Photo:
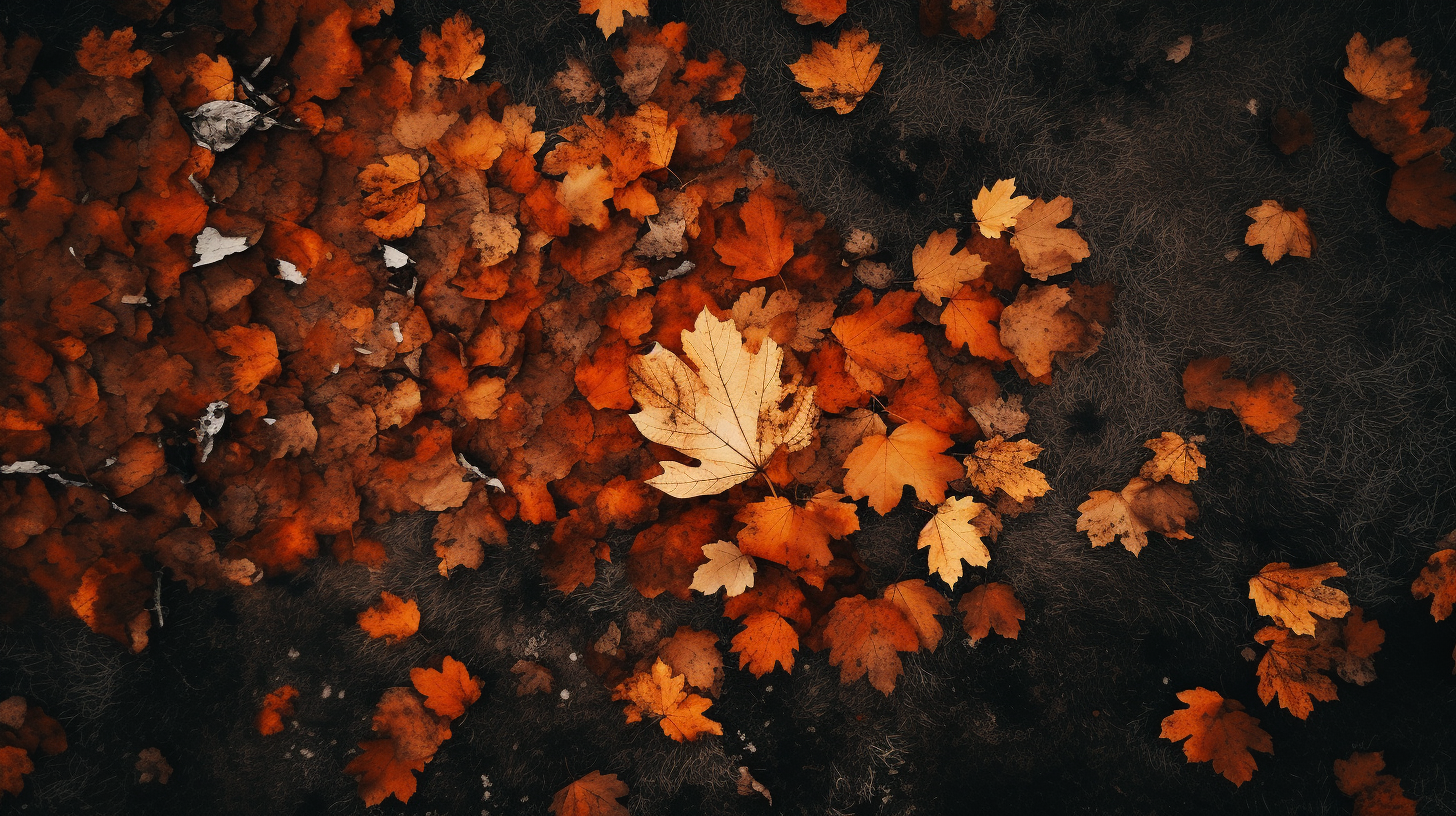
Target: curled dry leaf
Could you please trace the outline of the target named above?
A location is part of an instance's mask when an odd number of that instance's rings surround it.
[[[813,42],[811,53],[802,56],[789,66],[799,84],[810,89],[801,93],[815,109],[833,108],[839,115],[851,112],[873,86],[881,73],[882,67],[876,60],[880,48],[880,44],[870,42],[868,33],[862,26],[842,31],[835,46],[822,42]]]
[[[961,597],[956,609],[963,615],[962,625],[973,646],[986,637],[993,631],[1000,636],[1018,640],[1021,622],[1025,620],[1025,610],[1010,585],[1000,582],[987,582],[976,587]]]
[[[772,339],[765,339],[758,353],[749,353],[731,321],[720,321],[705,307],[699,314],[693,330],[682,332],[683,350],[696,369],[690,368],[675,354],[657,345],[648,355],[632,359],[629,367],[631,394],[642,410],[630,416],[642,435],[652,442],[673,447],[698,461],[696,467],[663,461],[664,473],[646,482],[677,498],[716,494],[761,472],[780,445],[794,451],[809,445],[818,413],[813,403],[814,388],[781,383],[779,371],[784,356]]]
[[[1307,568],[1293,568],[1288,562],[1273,562],[1262,568],[1259,574],[1249,580],[1249,597],[1254,600],[1257,611],[1299,635],[1314,635],[1316,630],[1315,616],[1331,620],[1344,617],[1351,609],[1347,594],[1336,588],[1325,586],[1323,582],[1329,579],[1346,575],[1346,571],[1333,562]]]
[[[962,561],[979,568],[989,565],[990,553],[982,539],[983,533],[974,522],[987,508],[968,497],[950,497],[938,507],[935,514],[920,532],[917,544],[917,549],[927,549],[929,571],[936,574],[953,589],[962,575]]]
[[[554,795],[549,810],[555,816],[630,816],[629,810],[617,801],[629,793],[628,787],[614,774],[604,775],[597,771],[592,772],[561,789]]]
[[[1249,209],[1245,214],[1255,222],[1248,227],[1245,238],[1246,246],[1263,245],[1262,255],[1271,265],[1287,254],[1306,258],[1311,257],[1315,242],[1303,207],[1293,211],[1286,210],[1275,200],[1263,200],[1260,206]]]
[[[1162,720],[1160,737],[1175,742],[1188,738],[1183,748],[1189,762],[1212,762],[1214,771],[1221,774],[1238,786],[1250,780],[1257,765],[1252,752],[1273,753],[1272,740],[1267,732],[1258,727],[1259,720],[1245,713],[1242,704],[1235,700],[1226,699],[1215,692],[1200,687],[1178,693],[1178,699],[1187,705]]]

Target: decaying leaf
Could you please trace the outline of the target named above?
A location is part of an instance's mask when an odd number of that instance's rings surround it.
[[[973,485],[986,496],[991,497],[999,490],[1019,502],[1044,495],[1051,490],[1044,474],[1024,464],[1037,458],[1043,450],[1040,446],[1028,440],[1007,440],[998,435],[987,440],[977,441],[974,453],[965,459],[966,475]]]
[[[1010,585],[1000,582],[989,582],[977,586],[962,596],[956,607],[963,617],[963,628],[973,645],[989,636],[991,632],[1010,639],[1018,639],[1021,622],[1025,620],[1025,609]]]
[[[1254,600],[1257,611],[1299,635],[1314,635],[1316,630],[1315,616],[1331,620],[1344,617],[1350,610],[1348,596],[1341,590],[1323,585],[1325,580],[1346,575],[1346,571],[1333,562],[1311,567],[1295,568],[1286,562],[1273,562],[1262,568],[1259,574],[1249,580],[1249,597]]]
[[[1441,621],[1450,616],[1456,601],[1456,549],[1446,548],[1431,554],[1411,587],[1412,595],[1417,599],[1431,598],[1430,614],[1434,620]],[[1451,533],[1441,543],[1456,543],[1456,533]]]
[[[1197,359],[1190,362],[1183,376],[1185,403],[1192,410],[1206,410],[1211,407],[1232,409],[1244,427],[1274,444],[1294,444],[1300,425],[1297,415],[1304,409],[1295,400],[1295,388],[1293,380],[1287,372],[1264,373],[1247,382],[1226,376],[1232,361],[1227,357]]]
[[[842,31],[836,44],[831,46],[823,42],[814,42],[811,51],[789,66],[797,82],[810,89],[801,93],[815,109],[833,108],[838,114],[846,114],[852,111],[874,85],[883,67],[876,61],[880,46],[870,41],[868,33],[862,26]]]
[[[358,617],[359,626],[372,638],[383,638],[392,643],[397,643],[415,634],[419,627],[420,615],[417,603],[412,599],[407,601],[392,593],[385,591],[381,593],[379,603],[360,613]]]
[[[872,686],[886,695],[891,693],[903,669],[898,652],[912,652],[920,649],[920,640],[914,627],[894,603],[885,599],[867,599],[862,596],[853,596],[838,600],[829,614],[824,632],[824,640],[830,647],[830,663],[841,668],[841,682],[849,683],[867,675]]]
[[[1164,431],[1157,439],[1148,440],[1143,445],[1153,451],[1154,458],[1143,465],[1140,475],[1145,479],[1152,481],[1170,478],[1181,484],[1189,484],[1198,479],[1198,469],[1207,467],[1206,459],[1197,446],[1206,440],[1202,435],[1196,435],[1185,439],[1178,434]]]
[[[1180,484],[1165,481],[1155,482],[1140,477],[1132,479],[1120,492],[1102,490],[1092,491],[1088,499],[1079,506],[1078,530],[1087,533],[1093,547],[1106,546],[1119,538],[1126,549],[1136,555],[1148,544],[1146,533],[1156,532],[1173,539],[1191,539],[1192,535],[1186,531],[1186,525],[1198,519],[1199,510],[1188,488]]]

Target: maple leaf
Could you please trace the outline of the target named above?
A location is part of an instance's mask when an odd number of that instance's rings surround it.
[[[580,0],[579,14],[597,14],[597,26],[603,33],[605,37],[609,37],[623,26],[625,15],[648,17],[648,0]]]
[[[1256,670],[1259,678],[1258,691],[1261,699],[1267,704],[1277,696],[1281,706],[1300,719],[1306,719],[1313,709],[1312,700],[1329,701],[1337,699],[1337,692],[1333,680],[1323,673],[1331,667],[1331,651],[1314,637],[1293,634],[1286,628],[1275,626],[1265,626],[1255,636],[1255,640],[1269,647]]]
[[[1351,610],[1341,622],[1319,621],[1316,637],[1329,651],[1335,668],[1341,679],[1364,686],[1376,679],[1373,656],[1380,651],[1385,638],[1385,633],[1376,620],[1364,621],[1364,611],[1361,607],[1352,605]]]
[[[1346,592],[1322,584],[1325,580],[1346,575],[1346,571],[1333,562],[1307,568],[1293,568],[1288,562],[1275,562],[1267,565],[1254,577],[1249,580],[1249,597],[1254,600],[1258,612],[1299,635],[1314,635],[1316,630],[1315,616],[1330,619],[1342,618],[1351,610]]]
[[[385,691],[376,707],[373,717],[373,727],[383,738],[359,743],[362,752],[345,766],[344,773],[358,778],[360,796],[367,806],[375,806],[391,795],[406,803],[415,793],[417,784],[413,773],[423,771],[425,765],[432,760],[440,745],[452,735],[447,721],[424,709],[422,698],[407,688],[390,688]]]
[[[847,355],[846,369],[865,391],[882,394],[886,387],[883,377],[901,381],[928,361],[924,339],[919,335],[897,330],[913,319],[913,308],[919,297],[916,293],[904,291],[887,292],[878,303],[873,303],[873,294],[867,289],[862,289],[850,303],[857,311],[836,318],[831,330]]]
[[[516,689],[516,696],[526,696],[536,693],[552,694],[553,678],[551,672],[544,666],[533,661],[521,659],[511,666],[511,671],[519,676]]]
[[[813,403],[814,387],[799,386],[797,379],[786,385],[779,380],[783,354],[772,339],[765,339],[758,353],[748,352],[731,321],[720,321],[705,307],[699,314],[693,330],[682,332],[683,350],[696,369],[689,368],[678,356],[658,345],[646,356],[634,358],[629,365],[631,392],[641,409],[630,418],[647,440],[672,447],[699,461],[696,467],[663,461],[664,473],[646,482],[677,498],[716,494],[761,472],[781,445],[791,451],[809,446],[818,412]]]
[[[811,53],[803,55],[789,66],[799,84],[811,89],[800,93],[816,109],[833,108],[839,115],[851,112],[873,86],[881,73],[882,67],[876,60],[880,48],[879,43],[870,43],[867,30],[862,27],[842,30],[835,47],[819,41],[813,43]]]
[[[998,238],[1003,231],[1016,226],[1019,214],[1030,205],[1031,199],[1026,196],[1015,196],[1015,178],[997,180],[989,190],[984,185],[972,203],[972,211],[982,235],[988,238]]]
[[[785,671],[791,673],[794,665],[794,653],[799,647],[799,636],[791,624],[779,613],[769,610],[751,612],[743,621],[744,629],[731,640],[731,650],[740,655],[739,669],[746,668],[758,678],[773,670],[776,664],[782,666]]]
[[[660,717],[659,723],[666,735],[678,742],[697,740],[703,733],[722,735],[722,724],[705,717],[704,712],[713,704],[709,699],[682,691],[686,679],[681,675],[674,675],[668,665],[659,657],[649,672],[641,672],[629,678],[614,689],[612,700],[626,700],[628,704],[625,710],[627,723],[640,722],[645,715]]]
[[[1193,536],[1186,531],[1186,524],[1198,519],[1198,508],[1188,488],[1180,484],[1164,482],[1151,482],[1144,478],[1134,478],[1119,492],[1102,490],[1092,491],[1079,508],[1078,531],[1086,532],[1093,547],[1107,546],[1120,537],[1123,546],[1136,556],[1148,544],[1146,533],[1157,532],[1169,538],[1189,540]]]
[[[1397,169],[1392,178],[1386,208],[1398,220],[1411,222],[1428,229],[1456,226],[1456,175],[1445,170],[1445,157],[1439,153],[1432,154]]]
[[[1040,456],[1043,448],[1028,440],[1007,440],[999,435],[987,440],[977,441],[974,453],[965,459],[967,477],[975,487],[988,497],[1000,490],[1018,502],[1041,496],[1051,490],[1044,474],[1024,464]]]
[[[1175,742],[1188,738],[1183,747],[1189,762],[1212,762],[1214,771],[1221,774],[1238,786],[1250,780],[1257,766],[1252,751],[1273,753],[1272,738],[1258,726],[1259,720],[1245,713],[1242,704],[1201,687],[1177,693],[1177,698],[1189,707],[1177,710],[1162,720],[1160,737]]]
[[[451,719],[462,717],[466,708],[478,700],[481,694],[481,685],[479,679],[470,675],[464,664],[450,656],[445,656],[440,670],[419,667],[410,669],[410,678],[415,690],[425,697],[424,705],[438,715]]]
[[[918,245],[912,253],[912,263],[915,280],[914,288],[923,294],[927,300],[937,305],[960,289],[962,284],[980,277],[986,264],[978,255],[972,254],[967,247],[952,255],[952,250],[960,240],[954,228],[938,232],[932,232],[923,245]]]
[[[888,436],[878,433],[865,435],[844,461],[844,487],[853,499],[868,498],[870,506],[883,516],[899,504],[905,486],[911,486],[920,500],[938,504],[944,500],[947,483],[964,475],[964,467],[953,458],[941,453],[953,445],[952,438],[917,420],[900,426]]]
[[[617,801],[628,794],[629,788],[613,774],[604,775],[597,771],[593,771],[556,792],[549,807],[550,812],[558,816],[629,816],[629,810]],[[643,0],[644,12],[646,4]]]
[[[1299,257],[1310,258],[1315,243],[1303,208],[1293,211],[1286,210],[1275,200],[1263,200],[1260,205],[1246,211],[1246,215],[1254,220],[1246,232],[1245,241],[1248,246],[1263,245],[1263,256],[1271,265],[1287,254]]]
[[[1159,438],[1146,441],[1143,445],[1153,451],[1154,456],[1152,460],[1144,464],[1140,473],[1142,478],[1155,482],[1168,476],[1182,484],[1188,484],[1198,479],[1198,469],[1206,467],[1206,459],[1196,444],[1206,441],[1200,434],[1186,439],[1176,433],[1162,432]]]
[[[821,24],[826,26],[832,23],[845,13],[847,8],[847,0],[781,0],[781,5],[786,12],[796,15],[796,20],[800,25]]]
[[[928,566],[930,571],[939,575],[952,589],[962,575],[962,560],[973,566],[983,567],[989,565],[990,553],[982,539],[982,532],[974,522],[987,508],[971,499],[964,497],[951,497],[937,507],[936,513],[920,532],[917,549],[928,549]]]
[[[794,242],[786,233],[786,218],[763,186],[751,192],[739,211],[737,219],[729,219],[722,235],[714,245],[714,250],[724,263],[735,268],[735,277],[744,280],[755,281],[775,276],[794,255]]]
[[[7,792],[18,797],[24,788],[23,777],[34,771],[34,765],[27,751],[19,746],[0,746],[0,791]]]
[[[284,727],[283,719],[294,715],[294,700],[298,694],[298,690],[291,685],[284,685],[266,695],[256,718],[256,727],[260,734],[266,736],[281,732]]]
[[[680,626],[672,636],[663,640],[658,646],[658,657],[667,664],[672,674],[680,674],[685,678],[687,685],[705,691],[714,696],[720,694],[724,671],[722,656],[717,646],[718,636],[712,632]]]
[[[882,597],[891,602],[914,628],[921,646],[931,652],[935,651],[943,635],[943,627],[935,618],[951,614],[950,605],[943,596],[920,579],[911,579],[889,585],[883,590]]]
[[[939,319],[945,330],[946,338],[953,348],[962,346],[973,356],[998,363],[1012,359],[1013,355],[1000,341],[1000,328],[994,322],[999,320],[1004,308],[999,298],[990,291],[989,285],[983,282],[979,285],[972,284],[963,286],[945,305]]]
[[[1416,802],[1405,795],[1400,779],[1390,774],[1380,773],[1385,767],[1383,752],[1354,752],[1347,760],[1334,760],[1333,769],[1337,786],[1341,793],[1355,800],[1354,816],[1417,816]]]
[[[1051,374],[1054,356],[1063,353],[1089,353],[1098,347],[1102,331],[1099,324],[1078,313],[1072,291],[1064,287],[1050,285],[1033,287],[1023,286],[1012,303],[1002,311],[1000,321],[1000,343],[1014,354],[1031,378],[1046,378]]]
[[[94,28],[83,38],[77,54],[78,62],[84,70],[96,77],[131,78],[152,62],[152,56],[144,51],[131,49],[135,42],[134,28],[129,27],[104,35],[99,28]]]
[[[463,11],[457,11],[455,15],[441,22],[439,34],[427,30],[421,34],[419,46],[429,64],[435,67],[441,76],[458,81],[466,81],[484,66],[485,58],[480,52],[485,42],[485,33],[474,26],[470,16]]]
[[[892,601],[885,599],[870,599],[857,595],[839,599],[828,614],[824,630],[824,640],[830,647],[830,663],[841,668],[841,683],[851,683],[867,674],[871,686],[888,696],[894,689],[897,680],[903,669],[897,652],[914,652],[921,647],[916,629]]]
[[[1073,201],[1065,196],[1058,196],[1049,203],[1036,198],[1016,219],[1015,230],[1010,243],[1019,253],[1028,274],[1039,280],[1070,271],[1073,264],[1087,258],[1091,254],[1088,245],[1075,229],[1056,226],[1071,216]]]
[[[753,586],[755,569],[753,558],[743,554],[734,543],[720,540],[703,546],[702,550],[708,560],[695,571],[690,589],[706,594],[714,594],[722,587],[727,597],[736,596]]]
[[[1021,621],[1025,621],[1025,609],[1009,585],[1001,582],[987,582],[976,587],[961,597],[956,609],[963,615],[963,627],[973,646],[986,637],[994,630],[997,634],[1010,639],[1018,639]]]
[[[738,545],[744,554],[766,559],[781,564],[799,573],[816,586],[822,586],[822,570],[832,559],[828,541],[833,538],[842,538],[861,529],[854,504],[843,501],[845,495],[830,491],[822,491],[800,506],[783,497],[772,496],[745,506],[734,517],[746,525],[738,534]]]
[[[1456,601],[1456,549],[1446,548],[1431,554],[1411,588],[1413,597],[1417,599],[1432,598],[1430,612],[1434,620],[1441,621],[1450,616]],[[1447,536],[1443,543],[1456,541],[1456,532]]]
[[[1346,47],[1349,64],[1344,70],[1344,76],[1357,91],[1367,98],[1379,101],[1388,101],[1401,97],[1413,84],[1412,74],[1415,64],[1408,41],[1403,37],[1387,41],[1372,51],[1364,35],[1358,32],[1352,36]]]
[[[358,617],[359,626],[372,638],[386,638],[388,643],[397,643],[411,636],[418,630],[420,615],[416,601],[412,599],[407,601],[392,593],[385,591],[380,595],[380,602],[360,613]]]

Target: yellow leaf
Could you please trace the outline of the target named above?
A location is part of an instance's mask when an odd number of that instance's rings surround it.
[[[972,499],[964,497],[951,497],[938,507],[936,514],[922,530],[918,540],[918,549],[928,549],[928,570],[937,574],[953,589],[962,575],[962,560],[973,566],[983,567],[989,565],[990,553],[982,539],[982,533],[973,522],[987,508]]]
[[[706,594],[716,593],[719,588],[725,588],[727,597],[736,596],[753,586],[756,566],[752,557],[744,555],[734,543],[720,540],[703,546],[702,551],[710,559],[696,569],[690,589]]]
[[[1026,196],[1013,196],[1015,189],[1015,177],[999,180],[989,190],[983,186],[972,204],[972,210],[982,235],[988,238],[999,238],[1003,230],[1009,229],[1016,225],[1019,213],[1031,203],[1031,199]]]
[[[914,288],[922,294],[931,302],[940,305],[945,298],[952,296],[965,282],[981,277],[987,263],[964,247],[953,255],[951,251],[959,240],[954,229],[931,233],[923,245],[916,247],[911,257],[915,279]]]
[[[967,476],[975,487],[989,498],[998,488],[1018,502],[1043,495],[1051,489],[1044,475],[1037,470],[1027,467],[1025,463],[1038,457],[1042,450],[1040,446],[1028,440],[1007,441],[999,435],[989,440],[977,441],[975,453],[965,459]]]
[[[1185,441],[1179,434],[1163,431],[1159,438],[1146,441],[1143,445],[1153,451],[1154,458],[1143,465],[1140,476],[1154,482],[1169,476],[1183,485],[1198,480],[1198,469],[1206,467],[1206,460],[1196,444],[1205,440],[1201,435],[1191,437]]]
[[[1260,206],[1249,209],[1245,214],[1255,220],[1247,229],[1245,241],[1248,246],[1263,245],[1263,256],[1271,265],[1287,254],[1299,257],[1310,257],[1315,241],[1309,228],[1305,211],[1301,208],[1295,211],[1287,211],[1275,200],[1263,200]]]

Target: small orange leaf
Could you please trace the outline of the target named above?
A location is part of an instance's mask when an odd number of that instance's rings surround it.
[[[733,638],[730,650],[740,655],[739,669],[746,668],[758,678],[771,671],[777,663],[787,672],[791,674],[794,664],[794,651],[798,650],[800,642],[799,636],[793,627],[783,616],[773,611],[762,610],[750,613],[743,621],[745,628]]]
[[[905,486],[911,486],[920,500],[936,504],[944,501],[947,484],[965,473],[964,466],[942,452],[953,445],[951,438],[917,421],[900,426],[888,436],[881,434],[867,434],[844,461],[847,472],[844,479],[845,490],[853,499],[868,498],[870,506],[883,516],[899,504]]]
[[[1268,733],[1258,727],[1259,720],[1245,713],[1241,704],[1235,700],[1228,700],[1215,692],[1200,687],[1181,692],[1176,696],[1189,707],[1177,710],[1162,721],[1160,737],[1175,742],[1188,738],[1183,748],[1189,762],[1212,762],[1214,770],[1239,786],[1250,780],[1257,766],[1252,751],[1273,753],[1272,740]]]
[[[1432,554],[1411,587],[1413,597],[1417,599],[1432,598],[1430,610],[1433,620],[1440,621],[1450,616],[1456,601],[1456,549],[1446,548]],[[1456,533],[1451,533],[1440,543],[1456,543]]]
[[[628,787],[613,774],[604,775],[597,771],[592,772],[556,792],[549,807],[550,812],[558,816],[629,816],[629,810],[616,801],[629,793]]]
[[[961,597],[956,609],[963,615],[963,627],[973,645],[985,638],[993,631],[1002,636],[1011,639],[1018,639],[1021,621],[1025,621],[1025,610],[1021,602],[1017,599],[1011,586],[1001,582],[989,582],[976,587]]]
[[[390,592],[383,591],[379,603],[359,614],[358,621],[361,628],[372,638],[385,638],[391,643],[397,643],[416,633],[420,620],[420,615],[416,601],[411,600],[406,601]]]
[[[416,690],[426,698],[424,705],[439,715],[452,719],[462,716],[466,708],[478,700],[482,691],[479,679],[470,675],[464,664],[447,655],[440,670],[424,668],[412,668],[410,674],[411,682]]]
[[[284,727],[283,719],[294,715],[294,700],[298,694],[297,689],[290,685],[284,685],[266,696],[259,710],[256,723],[259,733],[265,736],[281,732]]]
[[[1247,229],[1245,238],[1246,246],[1263,245],[1263,256],[1271,265],[1287,254],[1297,257],[1310,258],[1316,241],[1309,228],[1306,214],[1303,208],[1293,211],[1285,210],[1277,200],[1263,200],[1261,205],[1247,210],[1246,215],[1255,221]]]
[[[660,717],[659,723],[665,734],[677,742],[694,741],[706,733],[722,735],[722,724],[705,717],[704,712],[713,704],[709,699],[682,691],[686,679],[681,675],[674,675],[664,660],[658,659],[650,671],[634,675],[614,689],[612,700],[627,700],[626,720],[629,724],[641,721],[645,715]]]

